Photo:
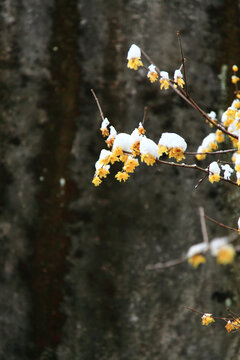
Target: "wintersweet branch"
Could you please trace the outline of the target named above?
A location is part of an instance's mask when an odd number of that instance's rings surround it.
[[[104,120],[104,114],[101,107],[98,99],[93,89],[91,89],[91,91],[93,95],[99,110],[102,120]]]
[[[220,222],[219,222],[216,220],[210,217],[205,214],[204,217],[210,221],[217,224],[218,226],[223,227],[230,230],[237,232],[238,232],[238,229],[228,226]]]
[[[178,88],[173,80],[169,80],[169,86],[181,97],[192,107],[196,110],[210,123],[216,128],[231,137],[238,140],[238,136],[227,131],[224,126],[214,120],[209,116],[207,114],[203,109],[202,110],[198,104],[191,98],[187,92],[187,90],[185,91],[182,89]],[[142,52],[145,58],[152,64],[154,63],[151,59],[143,49],[141,49]],[[156,70],[158,74],[159,75],[160,75],[160,71],[158,67],[155,65]],[[142,66],[147,70],[149,70],[146,66]]]
[[[187,257],[182,257],[184,258],[179,258],[165,262],[160,262],[152,265],[148,265],[146,266],[146,270],[154,270],[163,269],[177,265],[182,263],[186,261],[187,259]]]
[[[203,172],[207,174],[209,174],[209,170],[205,169],[200,167],[195,164],[190,164],[178,163],[170,162],[158,159],[156,159],[156,162],[159,163],[167,165],[179,167],[191,169],[195,169],[199,171]],[[220,179],[225,182],[229,183],[233,185],[237,186],[239,185],[235,182],[231,180],[225,179],[224,177],[220,176]]]
[[[208,152],[185,152],[184,155],[215,155],[219,154],[219,155],[228,153],[232,153],[236,152],[236,149],[226,149],[228,150],[223,150]]]

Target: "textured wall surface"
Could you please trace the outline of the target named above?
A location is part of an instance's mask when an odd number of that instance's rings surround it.
[[[199,317],[186,310],[185,306],[225,316],[226,298],[234,310],[239,311],[239,266],[237,262],[231,267],[219,267],[211,257],[206,265],[194,270],[185,263],[165,270],[147,271],[146,265],[181,257],[193,243],[202,242],[198,206],[204,206],[207,214],[232,225],[231,188],[225,184],[217,186],[206,182],[194,191],[194,187],[202,175],[169,167],[139,167],[134,175],[124,184],[117,183],[112,174],[98,189],[91,185],[95,162],[104,143],[99,133],[100,117],[90,89],[94,89],[100,100],[104,113],[119,132],[131,132],[142,119],[144,106],[148,106],[147,135],[157,142],[162,131],[175,131],[185,138],[193,152],[210,129],[199,115],[172,92],[160,92],[159,86],[148,82],[144,71],[135,72],[126,68],[126,55],[130,45],[134,42],[144,49],[161,69],[172,73],[180,64],[176,31],[181,30],[191,94],[206,111],[220,111],[232,97],[231,84],[226,83],[227,93],[221,93],[219,75],[222,65],[240,64],[239,1],[141,0],[2,0],[0,6],[0,170],[0,360],[46,359],[73,360],[137,360],[238,359],[239,334],[228,336],[220,323],[206,329],[201,327]],[[225,232],[209,223],[209,236],[218,236]]]

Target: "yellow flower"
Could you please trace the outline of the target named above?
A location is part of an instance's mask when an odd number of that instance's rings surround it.
[[[106,156],[106,157],[100,160],[100,164],[102,165],[106,165],[105,166],[109,164],[110,160],[110,156]]]
[[[152,166],[154,165],[152,164],[154,164],[156,160],[154,156],[149,154],[142,154],[141,157],[141,161],[146,163],[149,167],[149,165]]]
[[[204,154],[198,154],[195,156],[197,160],[204,160],[206,157],[206,155]],[[204,152],[204,151],[203,150],[203,152]]]
[[[161,79],[160,80],[160,85],[161,83],[160,87],[161,91],[162,89],[167,90],[169,87],[169,80],[163,78]]]
[[[158,144],[158,155],[161,156],[164,154],[162,153],[168,153],[168,148],[165,146]]]
[[[139,126],[138,128],[138,132],[140,135],[144,135],[146,132],[146,128],[145,130],[143,126]]]
[[[148,76],[149,79],[151,83],[152,83],[158,80],[158,74],[155,72],[150,72]]]
[[[236,72],[238,71],[238,66],[237,65],[233,65],[232,68],[233,71]]]
[[[109,136],[109,130],[106,128],[102,128],[100,129],[102,133],[102,136],[105,137]]]
[[[233,330],[240,329],[240,323],[239,321],[240,319],[237,319],[233,322],[229,320],[226,325],[225,327],[228,332],[231,332]]]
[[[235,170],[238,172],[240,172],[240,164],[239,164],[235,166]]]
[[[240,108],[240,101],[236,101],[234,105],[235,108],[238,109]]]
[[[215,182],[219,182],[220,180],[220,175],[218,174],[212,174],[210,175],[209,176],[209,180],[211,183]]]
[[[92,182],[95,186],[99,186],[101,184],[102,180],[97,176],[95,176],[92,181]]]
[[[169,153],[169,158],[170,158],[174,157],[177,161],[178,162],[185,158],[184,153],[184,151],[180,148],[176,147],[174,148],[170,148]]]
[[[123,179],[124,183],[129,177],[129,174],[125,172],[121,172],[119,171],[115,176],[115,177],[120,183]]]
[[[183,87],[185,84],[184,80],[180,77],[177,77],[177,83],[180,87],[184,88]]]
[[[188,261],[195,269],[201,264],[202,264],[206,263],[206,259],[203,255],[199,254],[195,254],[197,255],[194,255],[188,259]]]
[[[130,155],[124,154],[120,156],[120,161],[124,163],[126,163],[128,159],[128,156]]]
[[[115,156],[119,156],[123,155],[123,151],[121,147],[119,146],[118,146],[114,149],[113,154]]]
[[[237,185],[240,186],[240,176],[237,180]]]
[[[224,142],[225,138],[224,134],[221,130],[217,130],[216,133],[216,140],[219,144],[220,143]]]
[[[231,321],[229,320],[226,325],[225,327],[228,332],[231,332],[233,330],[240,329],[240,318],[238,318],[234,321]]]
[[[138,67],[143,66],[143,64],[141,60],[139,59],[141,58],[132,58],[128,60],[128,62],[127,67],[134,70],[138,70]]]
[[[133,173],[136,167],[139,166],[138,160],[137,160],[133,158],[128,158],[128,159],[123,168],[123,170],[129,173]]]
[[[215,322],[215,321],[212,316],[212,314],[209,314],[207,313],[205,314],[201,317],[202,321],[202,325],[205,325],[206,326],[213,322]]]
[[[140,141],[136,141],[131,147],[132,152],[133,156],[138,156],[140,155],[140,151],[139,149],[140,145]]]
[[[99,168],[97,171],[97,177],[101,178],[100,179],[104,177],[105,179],[106,177],[110,172],[108,171],[110,170],[108,170],[105,168]]]
[[[232,77],[232,83],[235,84],[240,80],[240,78],[238,76],[234,75]]]
[[[225,327],[228,332],[231,332],[234,328],[235,330],[235,327],[230,320],[229,320],[225,326]]]
[[[109,140],[105,140],[106,143],[109,149],[110,148],[113,146],[114,140],[115,139],[113,135]]]
[[[236,252],[233,246],[229,244],[230,245],[226,245],[222,247],[221,247],[217,254],[217,262],[222,265],[224,265],[228,264],[233,263]]]
[[[213,150],[217,150],[218,146],[216,142],[212,142],[209,144],[210,150],[210,151]]]

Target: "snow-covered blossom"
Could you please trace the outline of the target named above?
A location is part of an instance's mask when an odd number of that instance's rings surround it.
[[[207,114],[211,119],[216,120],[216,112],[212,111],[211,112]]]
[[[118,147],[120,147],[121,148],[123,152],[127,152],[131,153],[131,148],[132,140],[131,135],[130,135],[126,133],[121,133],[116,136],[116,137],[113,144],[113,151]]]
[[[137,67],[143,66],[143,64],[141,60],[141,50],[137,45],[133,44],[132,44],[128,52],[127,56],[128,64],[127,63],[128,68],[136,70],[139,68]]]
[[[202,325],[205,325],[206,326],[215,321],[213,317],[212,318],[212,314],[208,313],[206,313],[201,317],[202,321]]]
[[[143,137],[140,142],[140,148],[139,148],[141,155],[141,161],[146,163],[148,165],[153,165],[158,157],[158,147],[156,143],[150,139],[146,138],[148,137]]]
[[[180,69],[176,70],[175,69],[174,76],[174,82],[178,84],[179,86],[183,88],[183,87],[185,83],[183,79],[183,76],[180,70]]]
[[[232,174],[234,170],[231,168],[229,164],[224,164],[226,165],[221,165],[222,170],[224,170],[224,179],[229,180],[230,180],[231,174]]]
[[[220,237],[222,238],[217,238],[213,239],[210,243],[210,249],[212,256],[216,256],[218,264],[224,265],[232,263],[234,259],[236,252],[234,247],[230,244],[227,242],[229,241],[228,237]]]
[[[149,72],[148,70],[147,76],[149,79],[151,83],[152,83],[156,81],[157,81],[158,77],[158,73],[157,73],[155,65],[151,64],[152,65],[148,66]]]
[[[215,160],[214,162],[212,162],[209,166],[209,180],[211,183],[215,182],[219,182],[220,178],[220,172],[221,170],[219,166]]]
[[[191,258],[193,256],[197,254],[203,254],[208,251],[208,246],[205,242],[201,242],[201,243],[196,244],[190,247],[187,253],[187,258]]]
[[[202,242],[194,245],[190,247],[187,253],[188,262],[195,268],[196,268],[201,264],[206,263],[206,259],[205,256],[203,256],[204,253],[208,251],[208,246],[206,243]]]
[[[169,158],[173,157],[178,161],[182,160],[184,157],[184,152],[185,152],[187,148],[187,144],[183,138],[179,135],[175,133],[168,133],[168,132],[162,134],[159,140],[158,146],[159,148],[158,152],[160,157],[163,153],[169,154]]]
[[[114,140],[117,135],[117,133],[116,129],[112,126],[110,126],[110,134],[106,140],[107,141],[105,141],[108,147],[111,148],[113,145]]]
[[[217,256],[217,262],[222,265],[225,265],[233,263],[234,258],[236,254],[235,248],[231,244],[227,244],[223,246],[219,249]]]
[[[109,124],[109,122],[107,118],[104,118],[104,120],[102,122],[100,129],[102,133],[103,136],[105,137],[109,135],[109,129],[108,131],[107,127]]]
[[[161,91],[163,89],[167,90],[169,87],[170,82],[169,77],[169,76],[168,72],[164,71],[161,71],[160,74],[161,78],[160,79],[160,85],[161,83],[160,87]]]

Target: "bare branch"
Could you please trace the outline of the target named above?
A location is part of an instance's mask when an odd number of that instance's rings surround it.
[[[144,112],[142,124],[143,126],[146,119],[147,112],[148,108],[146,105],[144,108]]]
[[[203,207],[199,207],[199,213],[200,217],[201,229],[204,243],[205,242],[208,246],[209,244],[209,242],[207,230],[206,223],[204,215],[204,209]]]
[[[104,115],[102,110],[98,99],[93,89],[91,89],[91,91],[94,97],[98,107],[102,120],[104,120]]]
[[[189,97],[188,90],[187,79],[186,74],[186,70],[185,63],[186,59],[184,58],[182,45],[180,31],[178,31],[177,34],[179,45],[180,49],[181,59],[183,70],[185,85],[185,89],[187,98]]]
[[[186,261],[188,259],[185,257],[181,258],[174,259],[163,263],[160,262],[152,265],[148,265],[146,266],[146,270],[154,270],[163,269],[177,265]]]
[[[238,232],[238,229],[234,228],[231,227],[219,222],[216,220],[210,217],[205,214],[204,213],[204,217],[210,221],[215,223],[220,226],[228,229],[234,231]]]

